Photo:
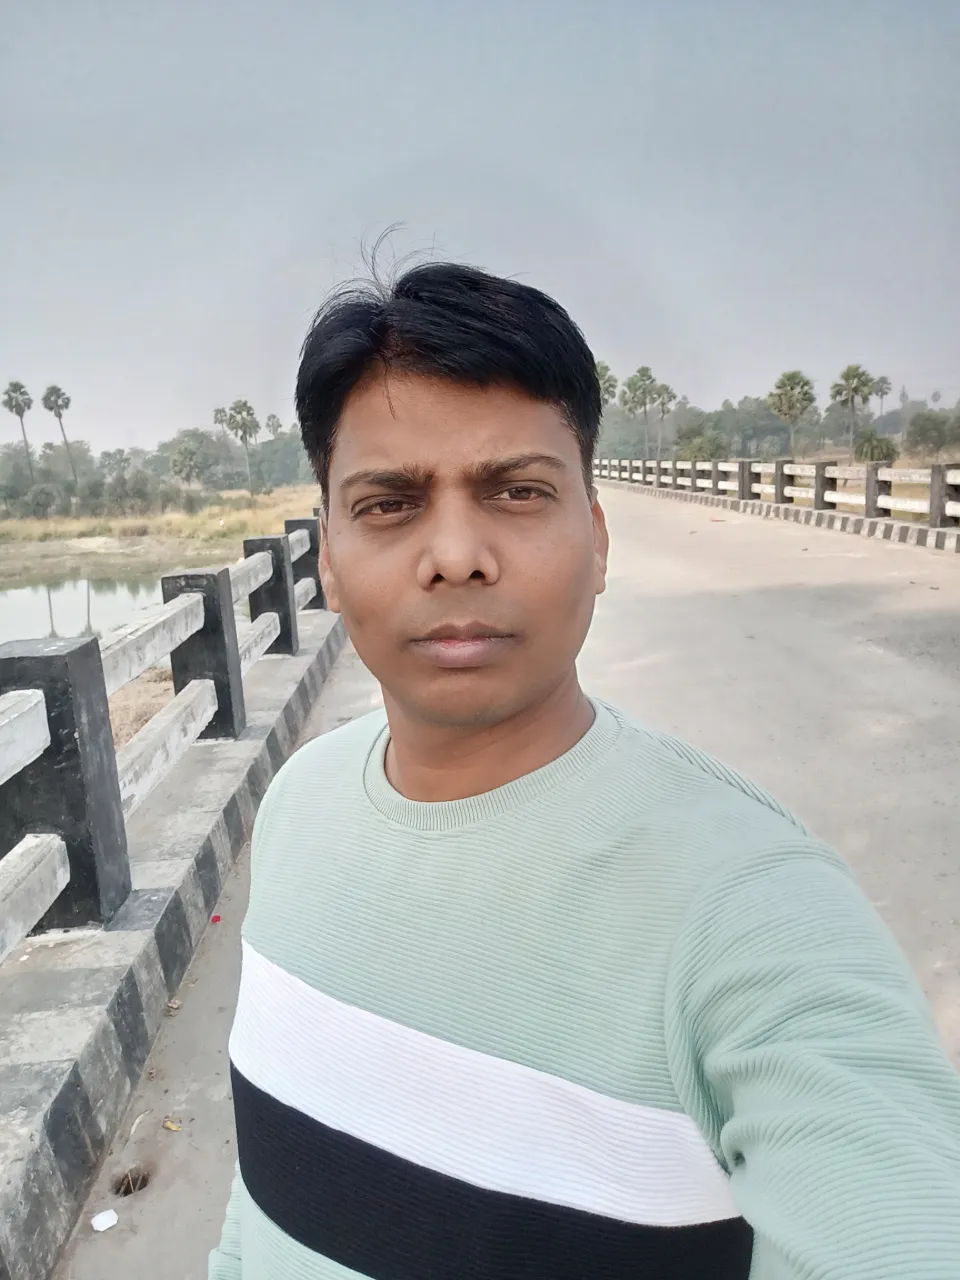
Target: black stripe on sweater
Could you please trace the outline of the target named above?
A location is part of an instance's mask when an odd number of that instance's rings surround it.
[[[481,1188],[412,1163],[316,1121],[259,1089],[232,1067],[240,1168],[246,1190],[265,1215],[301,1245],[373,1280],[622,1280],[748,1280],[752,1251],[752,1231],[742,1219],[673,1228],[630,1224],[577,1210]]]

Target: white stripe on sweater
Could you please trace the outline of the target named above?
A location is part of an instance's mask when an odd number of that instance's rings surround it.
[[[543,1072],[448,1042],[330,998],[284,970],[244,943],[241,988],[229,1052],[237,1069],[256,1086],[321,1123],[412,1162],[479,1187],[583,1210],[623,1221],[658,1226],[684,1226],[738,1217],[726,1176],[693,1121],[684,1114],[618,1100]]]

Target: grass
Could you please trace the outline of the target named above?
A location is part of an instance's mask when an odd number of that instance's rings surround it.
[[[115,748],[120,748],[132,739],[174,696],[172,674],[169,665],[165,664],[149,670],[114,693],[109,700],[110,718]]]
[[[247,495],[225,494],[223,500],[192,515],[177,511],[155,516],[0,520],[0,589],[82,578],[113,578],[123,580],[201,564],[225,564],[242,556],[242,539],[282,532],[285,518],[309,517],[320,498],[314,486],[289,486],[258,497],[253,507]]]
[[[225,494],[223,500],[196,513],[170,512],[163,515],[136,517],[73,517],[40,519],[12,519],[0,521],[0,543],[41,543],[100,538],[125,540],[146,538],[179,539],[205,543],[217,543],[281,532],[285,518],[311,515],[320,498],[314,486],[291,486],[278,489],[267,495],[260,495],[251,507],[249,497]]]

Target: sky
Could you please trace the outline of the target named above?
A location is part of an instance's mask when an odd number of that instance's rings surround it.
[[[23,380],[38,403],[26,423],[35,445],[56,438],[56,421],[38,406],[44,387],[55,381],[72,397],[67,430],[99,449],[151,445],[182,428],[211,425],[213,408],[241,397],[290,424],[298,350],[312,315],[329,288],[361,270],[361,249],[394,223],[391,253],[461,259],[552,292],[582,326],[595,354],[623,377],[643,363],[702,408],[768,391],[782,369],[800,367],[813,378],[822,401],[842,366],[856,361],[919,396],[939,389],[951,405],[960,395],[960,6],[953,0],[265,0],[32,0],[5,7],[0,88],[0,382]],[[18,439],[16,418],[0,414],[0,441]]]

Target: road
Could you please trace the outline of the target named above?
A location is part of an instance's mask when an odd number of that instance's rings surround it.
[[[960,804],[956,782],[960,753],[960,558],[604,488],[613,542],[609,580],[580,664],[586,689],[715,753],[772,791],[851,861],[865,890],[894,929],[930,999],[944,1039],[960,1066]],[[217,1237],[235,1157],[225,1047],[238,980],[237,953],[248,865],[243,857],[178,996],[183,1004],[166,1021],[128,1116],[63,1262],[56,1280],[204,1280],[207,1253]],[[306,730],[312,737],[376,705],[379,690],[350,651],[340,661]],[[124,1200],[112,1195],[111,1182],[123,1171],[141,1164],[151,1172],[147,1188]],[[96,1236],[88,1226],[91,1214],[111,1206],[121,1215],[118,1227]],[[183,1126],[175,1133],[161,1128],[168,1115]]]

